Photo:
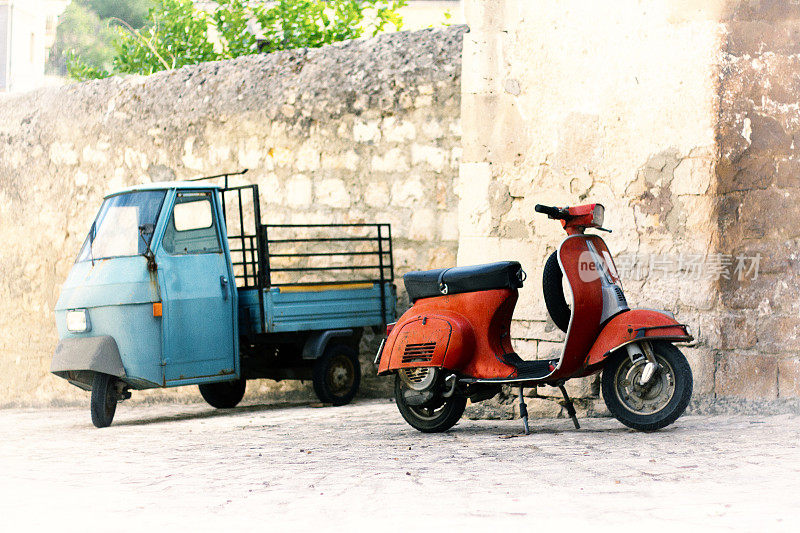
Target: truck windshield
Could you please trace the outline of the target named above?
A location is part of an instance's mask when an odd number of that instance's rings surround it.
[[[104,201],[78,256],[77,262],[108,258],[140,255],[145,253],[152,239],[157,218],[166,195],[166,191],[140,191],[112,196]]]

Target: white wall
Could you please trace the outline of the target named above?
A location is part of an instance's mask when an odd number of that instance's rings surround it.
[[[18,92],[30,90],[43,86],[45,81],[44,71],[49,47],[52,43],[52,35],[47,35],[46,24],[47,16],[56,16],[61,13],[68,3],[62,0],[0,0],[0,92]]]

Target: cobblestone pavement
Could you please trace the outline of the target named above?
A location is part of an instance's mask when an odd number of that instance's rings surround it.
[[[253,405],[220,412],[203,405],[120,405],[114,425],[100,431],[91,426],[87,409],[0,410],[0,522],[2,531],[80,530],[85,531],[122,531],[143,530],[218,531],[282,529],[362,530],[365,524],[388,531],[429,530],[462,525],[504,527],[610,530],[691,528],[695,530],[800,531],[800,417],[787,415],[759,418],[735,416],[685,417],[669,428],[656,433],[633,432],[612,419],[585,419],[581,430],[573,430],[570,420],[533,420],[533,434],[522,437],[520,421],[461,421],[452,431],[437,435],[422,435],[405,424],[392,402],[374,399],[339,408],[316,408],[305,405]]]

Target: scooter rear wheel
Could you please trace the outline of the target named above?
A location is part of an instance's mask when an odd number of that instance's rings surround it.
[[[657,341],[651,343],[653,354],[660,367],[644,387],[638,382],[647,361],[642,357],[632,362],[625,350],[618,350],[605,365],[602,375],[602,394],[605,404],[613,415],[626,426],[640,431],[654,431],[670,425],[682,415],[690,400],[693,388],[693,381],[691,369],[687,360],[681,351],[669,342]]]
[[[408,389],[401,379],[399,375],[395,377],[395,400],[401,414],[408,424],[421,432],[430,433],[443,432],[454,426],[462,416],[466,406],[466,397],[453,395],[448,399],[438,395],[432,400],[422,405],[409,405],[406,401],[403,392]]]

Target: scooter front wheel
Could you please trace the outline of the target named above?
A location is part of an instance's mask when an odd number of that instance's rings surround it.
[[[420,405],[409,405],[403,392],[409,390],[397,374],[395,380],[395,400],[400,413],[409,425],[422,432],[430,433],[443,432],[454,426],[462,416],[466,406],[466,397],[453,395],[449,399],[437,394],[432,400]]]
[[[602,372],[602,395],[606,405],[612,414],[625,425],[634,429],[644,431],[654,431],[670,425],[683,414],[691,397],[693,386],[693,380],[689,363],[681,351],[669,342],[657,341],[651,343],[653,354],[658,366],[651,378],[643,385],[640,381],[648,361],[643,356],[633,361],[624,349],[611,356]]]

